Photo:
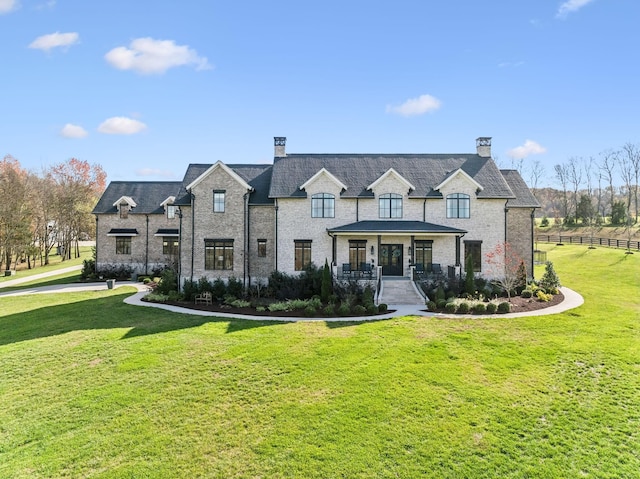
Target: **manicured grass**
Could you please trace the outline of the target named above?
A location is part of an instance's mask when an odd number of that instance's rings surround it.
[[[49,256],[50,264],[45,266],[40,266],[38,261],[37,266],[27,270],[25,265],[21,265],[21,269],[17,271],[16,275],[10,276],[0,276],[0,282],[26,277],[58,270],[73,266],[82,265],[84,260],[92,257],[92,247],[88,246],[80,246],[80,256],[81,257],[63,261],[60,255],[53,255]]]
[[[585,305],[560,315],[512,319],[438,319],[410,317],[367,323],[288,323],[217,320],[125,305],[121,300],[134,289],[0,299],[0,477],[214,477],[393,478],[397,477],[478,478],[638,477],[640,461],[640,254],[626,255],[622,251],[545,245],[563,284],[585,295]]]

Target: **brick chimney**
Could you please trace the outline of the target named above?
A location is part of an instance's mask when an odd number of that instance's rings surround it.
[[[274,137],[274,156],[277,157],[285,157],[286,155],[286,137]]]
[[[477,156],[489,158],[491,157],[491,137],[480,137],[476,139]]]

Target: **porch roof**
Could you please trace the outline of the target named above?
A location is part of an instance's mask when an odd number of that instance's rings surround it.
[[[419,234],[442,235],[463,235],[467,233],[466,230],[420,221],[406,221],[370,220],[368,221],[362,221],[327,229],[328,233],[339,234],[369,233],[376,234],[387,234],[391,233],[398,234]]]

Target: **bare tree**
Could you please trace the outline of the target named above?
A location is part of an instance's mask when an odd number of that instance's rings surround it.
[[[573,204],[573,216],[577,218],[578,203],[579,201],[578,197],[578,193],[582,183],[582,177],[583,173],[581,164],[582,160],[581,158],[571,157],[568,162],[566,166],[566,172],[568,176],[569,181],[573,187],[573,192],[572,196]]]
[[[540,160],[535,160],[529,169],[529,186],[531,187],[534,194],[536,193],[540,179],[544,177],[545,173],[545,169]]]
[[[568,196],[567,187],[569,180],[568,168],[566,164],[555,164],[554,169],[556,174],[556,178],[561,185],[562,189],[562,195],[563,215],[565,222],[569,214],[569,203]]]
[[[629,189],[628,194],[633,197],[634,201],[635,222],[638,222],[638,216],[639,206],[638,202],[640,173],[640,151],[637,145],[631,143],[627,143],[623,146],[622,150],[627,160],[625,167],[629,170],[626,174],[623,172],[623,177]],[[629,181],[626,180],[628,176]]]
[[[612,150],[607,150],[599,154],[601,155],[600,168],[601,174],[603,179],[606,180],[609,187],[609,192],[610,196],[609,201],[609,212],[612,212],[615,202],[615,196],[614,179],[616,168],[616,152]],[[607,214],[604,211],[603,215]]]
[[[632,158],[634,154],[634,147],[630,144],[625,144],[620,152],[616,155],[616,159],[619,166],[621,176],[624,183],[624,187],[626,196],[626,205],[628,218],[630,218],[631,207],[633,195],[633,181],[634,177],[633,168],[633,163]]]

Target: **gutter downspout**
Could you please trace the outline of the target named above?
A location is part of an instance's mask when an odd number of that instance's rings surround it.
[[[99,231],[99,216],[95,214],[96,218],[95,217],[96,225],[96,230],[95,239],[96,237],[95,244],[95,273],[98,274],[98,259]]]
[[[332,260],[331,264],[333,265],[337,265],[336,260],[336,253],[337,247],[336,249],[337,243],[336,245],[337,239],[335,235],[333,235],[327,228],[327,233],[332,239]]]
[[[179,225],[179,239],[178,262],[178,270],[177,274],[178,278],[178,290],[179,292],[183,289],[181,287],[182,283],[181,279],[182,265],[182,219],[183,215],[181,209],[178,209]]]
[[[530,216],[531,220],[531,249],[532,247],[531,256],[531,265],[530,263],[531,271],[531,276],[532,280],[535,279],[534,270],[535,263],[534,259],[535,239],[534,227],[535,219],[535,208],[532,208]]]
[[[275,271],[278,271],[278,207],[278,200],[276,197],[275,202],[275,232],[274,236],[275,238],[275,242],[274,249]]]
[[[250,190],[245,193],[243,197],[244,201],[244,225],[245,223],[244,232],[244,242],[243,249],[244,247],[243,258],[243,285],[245,292],[249,284],[250,287],[249,255],[249,234],[250,230],[249,225],[249,207],[248,209],[249,194]],[[247,285],[247,277],[248,279],[248,283]]]
[[[426,198],[424,198],[423,203],[423,222],[426,222]]]
[[[191,211],[192,215],[191,220],[192,224],[191,225],[191,261],[190,280],[193,281],[194,259],[195,250],[194,252],[195,242],[195,195],[191,192],[189,192],[190,196],[191,204]]]
[[[149,215],[147,214],[145,215],[146,219],[146,238],[145,259],[145,276],[148,275],[148,268],[149,246]]]
[[[507,249],[506,245],[508,244],[508,215],[509,209],[507,206],[508,200],[505,201],[504,214],[505,214],[504,221],[504,243],[505,243],[503,263],[504,265],[504,274],[506,274],[507,264]]]

